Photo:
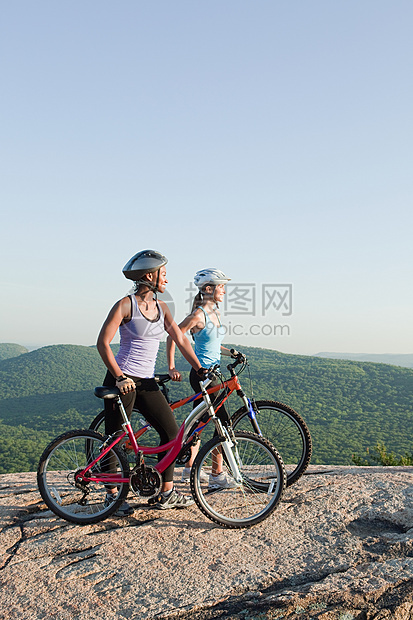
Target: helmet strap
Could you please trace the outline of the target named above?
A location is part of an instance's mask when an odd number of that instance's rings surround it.
[[[157,275],[154,291],[156,294],[158,290],[159,281],[160,277],[160,269],[158,269],[157,274]]]
[[[155,288],[153,284],[148,281],[143,279],[138,279],[140,280],[135,281],[135,284],[139,285],[138,288],[141,286],[144,286],[149,289],[149,290],[154,292],[155,290]]]
[[[137,284],[146,286],[149,290],[153,291],[155,295],[155,299],[157,299],[156,295],[158,291],[158,288],[160,276],[160,270],[161,269],[157,270],[157,275],[155,284],[152,283],[143,277],[135,282],[137,283]]]

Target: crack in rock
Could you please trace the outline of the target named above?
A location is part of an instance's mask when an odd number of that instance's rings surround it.
[[[81,575],[79,575],[79,570],[73,571],[71,567],[76,567],[78,570],[81,563],[89,561],[97,557],[98,553],[91,553],[72,561],[59,570],[55,574],[55,578],[58,580],[62,578],[66,579],[67,578],[76,578],[80,576],[84,577],[83,565],[82,568]]]
[[[22,526],[19,526],[20,532],[20,538],[8,549],[4,552],[10,556],[5,560],[4,564],[0,567],[0,571],[2,571],[6,569],[6,568],[15,556],[17,553],[23,541],[26,539]]]
[[[54,557],[52,561],[57,561],[57,559],[63,558],[67,556],[82,556],[82,558],[85,553],[85,557],[89,557],[88,552],[89,552],[95,549],[99,549],[101,545],[95,546],[97,547],[92,546],[86,547],[82,549],[72,550],[69,551],[67,550],[60,552],[55,553]],[[94,551],[93,555],[97,555]]]
[[[86,533],[86,536],[95,536],[104,532],[106,532],[136,528],[151,524],[158,520],[158,517],[154,518],[145,519],[139,520],[132,517],[131,522],[118,524],[111,522],[109,524],[105,523],[95,525],[96,530],[91,532]]]

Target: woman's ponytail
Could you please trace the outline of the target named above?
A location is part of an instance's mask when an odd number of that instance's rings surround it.
[[[191,312],[192,312],[202,305],[203,299],[202,293],[200,290],[194,298]]]

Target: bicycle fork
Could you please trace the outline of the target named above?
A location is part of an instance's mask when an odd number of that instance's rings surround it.
[[[219,436],[224,438],[224,440],[221,444],[227,462],[232,472],[232,475],[237,484],[241,484],[243,480],[240,471],[239,466],[242,466],[236,444],[231,438],[228,431],[217,416],[216,417],[215,411],[208,393],[202,383],[200,383],[202,394],[209,411],[210,417],[212,418]]]
[[[248,416],[250,420],[255,433],[260,436],[262,437],[263,435],[259,426],[258,422],[254,408],[253,402],[248,398],[244,395],[243,396],[243,400],[246,408],[248,412]]]
[[[219,423],[223,429],[225,438],[225,440],[221,445],[226,458],[233,475],[233,477],[237,484],[241,484],[243,480],[239,469],[239,465],[242,466],[238,452],[237,445],[231,440],[227,431],[218,420]]]

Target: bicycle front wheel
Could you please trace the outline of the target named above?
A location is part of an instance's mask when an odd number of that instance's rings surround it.
[[[242,483],[235,484],[233,473],[227,459],[223,455],[223,470],[233,488],[221,488],[217,490],[210,489],[207,484],[201,482],[201,470],[209,475],[212,471],[212,467],[220,451],[224,454],[221,446],[223,439],[219,437],[214,437],[202,447],[191,470],[191,489],[197,505],[206,516],[213,521],[228,528],[247,528],[260,522],[272,514],[280,502],[285,486],[286,477],[282,459],[276,450],[267,440],[249,432],[236,432],[234,438],[235,444],[232,451],[242,477]]]
[[[295,410],[279,402],[266,400],[256,402],[256,418],[258,426],[250,419],[248,411],[245,406],[236,411],[231,419],[234,430],[243,431],[261,432],[264,437],[278,450],[282,457],[287,474],[287,486],[291,485],[301,477],[309,465],[312,451],[312,443],[309,430],[304,420]]]
[[[122,503],[127,495],[129,488],[129,484],[122,484],[116,485],[116,493],[112,502],[105,504],[107,486],[100,482],[92,482],[84,478],[80,484],[75,478],[76,473],[82,470],[96,458],[101,453],[105,438],[100,434],[89,430],[74,430],[66,433],[58,437],[49,444],[43,453],[40,460],[37,473],[37,480],[40,493],[47,506],[58,516],[68,521],[78,524],[91,524],[102,520],[114,513]],[[115,446],[93,466],[91,473],[94,477],[107,472],[120,475],[124,478],[129,478],[129,466],[126,456]]]

